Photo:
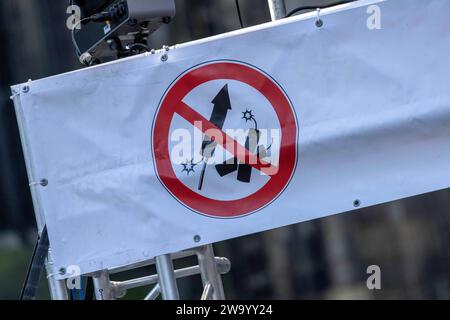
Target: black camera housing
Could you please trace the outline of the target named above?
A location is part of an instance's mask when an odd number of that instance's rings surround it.
[[[88,53],[93,57],[98,59],[102,58],[119,56],[126,46],[134,43],[146,44],[147,38],[150,34],[158,29],[162,24],[170,22],[171,18],[175,16],[175,0],[76,0],[74,4],[80,6],[83,21],[81,24],[81,29],[74,29],[74,37],[81,55]]]

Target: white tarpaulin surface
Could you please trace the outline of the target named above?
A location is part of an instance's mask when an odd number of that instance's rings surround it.
[[[55,269],[76,265],[85,273],[144,260],[150,257],[354,209],[355,199],[364,207],[450,187],[450,21],[450,0],[390,0],[386,1],[364,1],[321,12],[322,28],[316,28],[316,12],[178,46],[167,52],[168,61],[161,61],[162,51],[28,83],[30,90],[14,97],[31,184],[47,178],[48,186],[32,185],[32,192],[38,221],[47,223]],[[197,188],[203,165],[173,164],[168,157],[173,145],[169,138],[177,128],[196,130],[189,121],[201,117],[210,119],[213,99],[222,88],[226,91],[219,102],[230,105],[223,129],[240,127],[251,128],[250,110],[261,128],[281,130],[281,142],[274,138],[273,154],[280,153],[279,172],[272,176],[260,174],[254,166],[250,182],[239,181],[234,170],[221,177],[212,165],[207,166],[202,189]],[[381,30],[369,30],[367,7],[375,3],[381,8]],[[23,84],[12,89],[22,90]],[[214,64],[218,69],[207,69]]]

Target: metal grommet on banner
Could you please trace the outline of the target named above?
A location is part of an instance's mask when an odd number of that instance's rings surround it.
[[[30,187],[37,186],[39,185],[44,187],[48,186],[48,180],[46,179],[42,179],[38,182],[33,182],[29,183],[29,185]]]
[[[10,97],[11,100],[13,100],[18,96],[20,96],[23,92],[24,94],[29,93],[30,89],[30,86],[28,84],[24,84],[20,89],[15,89],[14,88],[13,93]],[[30,79],[29,78],[28,83],[30,83],[33,81]]]
[[[59,271],[52,273],[48,274],[46,278],[48,279],[55,276],[59,275],[62,276],[66,275],[67,271],[66,268],[63,267],[59,269]]]
[[[323,19],[322,21],[320,14],[321,14],[321,10],[322,9],[318,8],[317,9],[316,21],[315,24],[317,28],[321,28],[323,25]]]
[[[162,48],[165,52],[161,57],[161,61],[164,62],[166,62],[168,59],[168,55],[167,53],[170,49],[170,47],[166,45],[165,44]]]
[[[59,270],[58,274],[62,275],[66,275],[67,271],[67,269],[63,267],[62,266]]]

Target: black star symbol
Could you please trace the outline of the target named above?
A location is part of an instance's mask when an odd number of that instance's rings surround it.
[[[247,110],[243,112],[242,111],[243,115],[242,119],[244,119],[247,121],[245,122],[251,121],[255,119],[253,114],[251,110],[245,109]]]
[[[183,168],[182,172],[186,172],[187,175],[190,175],[191,171],[193,173],[195,173],[195,171],[194,169],[197,164],[193,163],[193,159],[189,160],[187,160],[186,163],[184,163],[182,164]]]

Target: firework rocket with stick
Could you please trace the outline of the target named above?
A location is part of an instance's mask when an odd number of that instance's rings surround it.
[[[213,111],[210,118],[210,122],[220,129],[223,129],[223,127],[228,111],[232,109],[228,90],[228,84],[226,84],[212,101],[213,106]],[[198,186],[198,190],[202,189],[204,179],[208,161],[214,154],[217,143],[212,140],[209,136],[205,135],[202,145],[201,153],[203,157],[204,162],[202,171],[200,177],[199,185]]]

